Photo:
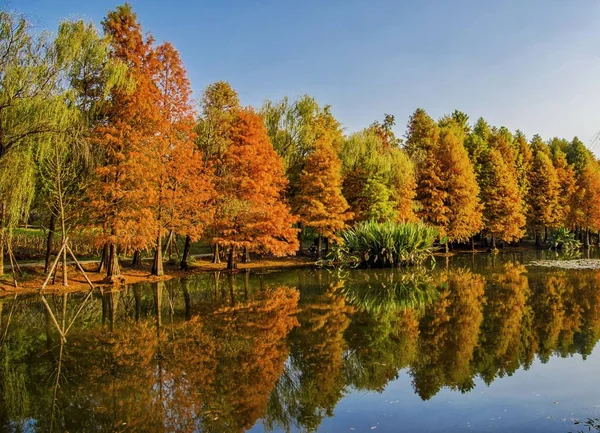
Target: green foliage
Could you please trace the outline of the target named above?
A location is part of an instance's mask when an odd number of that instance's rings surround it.
[[[343,241],[341,246],[334,254],[335,261],[339,264],[349,264],[354,266],[382,268],[387,267],[396,267],[421,264],[432,257],[433,245],[439,234],[436,229],[421,223],[398,223],[390,222],[378,223],[373,220],[356,224],[353,228],[345,231],[341,235]]]
[[[382,314],[395,313],[406,310],[422,310],[437,299],[438,292],[434,283],[432,273],[423,270],[414,272],[395,271],[391,274],[375,275],[373,279],[368,273],[364,279],[353,280],[347,279],[344,285],[340,290],[346,298],[348,303],[372,314]]]
[[[575,251],[581,247],[580,241],[576,239],[575,234],[568,229],[564,227],[560,227],[560,228],[553,230],[549,233],[548,240],[550,249],[557,250],[562,250],[568,252]]]

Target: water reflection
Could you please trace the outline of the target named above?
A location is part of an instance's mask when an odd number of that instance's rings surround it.
[[[481,274],[469,266],[439,269],[436,273],[351,271],[343,274],[323,271],[299,271],[261,275],[216,273],[187,280],[133,286],[119,292],[95,293],[86,302],[85,295],[46,296],[49,309],[37,298],[0,299],[0,429],[8,431],[172,431],[243,432],[261,420],[266,431],[315,431],[345,395],[357,391],[381,392],[405,370],[410,375],[414,392],[425,401],[445,388],[462,392],[472,391],[477,377],[488,383],[531,366],[535,358],[545,362],[554,356],[589,355],[600,337],[600,273],[596,271],[567,272],[529,269],[511,260],[494,264],[493,271]]]

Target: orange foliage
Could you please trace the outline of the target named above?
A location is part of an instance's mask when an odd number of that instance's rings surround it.
[[[213,241],[232,248],[243,247],[249,250],[281,256],[295,252],[298,247],[297,230],[292,227],[295,221],[283,197],[287,184],[284,174],[283,162],[271,146],[266,129],[259,115],[250,109],[239,110],[231,128],[231,142],[223,157],[223,174],[219,179],[216,186],[219,196],[219,208],[214,222],[215,234]]]
[[[341,164],[338,156],[327,136],[321,136],[315,144],[315,149],[306,159],[306,164],[299,181],[300,189],[295,202],[295,211],[304,225],[316,229],[320,235],[328,238],[337,239],[336,233],[346,227],[346,222],[353,216],[348,210],[349,206],[342,193],[342,187]]]

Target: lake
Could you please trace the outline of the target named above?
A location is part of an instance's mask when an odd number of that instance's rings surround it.
[[[529,251],[500,254],[462,254],[447,259],[438,257],[434,270],[292,270],[205,274],[179,280],[129,286],[121,291],[45,296],[46,308],[40,296],[0,297],[0,430],[12,432],[159,432],[163,431],[238,432],[561,432],[588,431],[586,426],[573,423],[600,416],[600,349],[595,347],[600,336],[600,270],[563,270],[526,266],[532,259],[555,258],[554,253]]]

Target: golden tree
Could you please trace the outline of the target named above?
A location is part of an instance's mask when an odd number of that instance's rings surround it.
[[[336,233],[346,227],[346,222],[353,216],[348,210],[349,206],[342,193],[342,181],[340,160],[330,140],[324,135],[317,140],[314,151],[307,157],[305,167],[300,178],[300,189],[295,201],[295,212],[298,216],[301,223],[316,230],[318,234],[318,241],[317,258],[321,257],[322,237],[337,239]]]

